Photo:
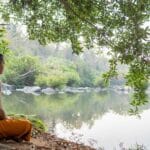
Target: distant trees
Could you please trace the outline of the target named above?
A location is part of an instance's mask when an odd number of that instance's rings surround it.
[[[86,86],[91,87],[96,86],[100,86],[102,87],[99,83],[95,82],[104,71],[105,70],[100,70],[98,66],[101,65],[100,60],[99,63],[95,67],[89,66],[95,63],[91,60],[89,61],[84,61],[83,58],[76,57],[78,58],[72,61],[65,58],[51,56],[46,59],[43,61],[40,56],[28,55],[18,55],[22,52],[14,49],[13,52],[6,57],[6,64],[5,62],[6,67],[4,73],[1,78],[2,78],[3,82],[10,84],[16,85],[17,87],[39,85],[37,86],[46,87],[61,88],[65,86],[81,86],[85,87]],[[86,59],[86,54],[85,56],[83,55],[84,59]],[[105,63],[107,64],[106,58]],[[103,80],[101,75],[101,80]]]
[[[9,47],[12,51],[12,55],[8,56],[6,63],[5,79],[4,81],[10,84],[17,84],[18,86],[25,85],[34,85],[34,82],[36,85],[45,86],[60,87],[65,85],[70,86],[95,86],[95,80],[100,74],[108,69],[108,59],[104,57],[98,55],[93,51],[85,51],[81,56],[77,56],[74,54],[72,54],[72,50],[70,46],[66,44],[57,43],[46,46],[39,45],[36,41],[31,41],[27,39],[24,35],[21,35],[21,28],[13,25],[9,25],[7,31],[7,36],[9,43]],[[32,64],[39,66],[35,73],[34,79],[32,83],[26,81],[26,84],[20,82],[21,78],[17,77],[20,74],[26,74],[26,75],[22,80],[31,75],[31,71],[28,75],[27,73],[17,70],[14,76],[10,73],[10,69],[17,65],[18,62],[22,60],[22,62],[20,65],[23,65],[22,68],[26,67],[28,65],[22,64],[27,62],[24,62],[24,58],[29,57],[29,54],[33,60],[35,57],[37,61]],[[8,78],[12,76],[12,78]],[[25,69],[28,70],[28,68]]]

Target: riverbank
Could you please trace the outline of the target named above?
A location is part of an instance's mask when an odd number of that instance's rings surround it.
[[[82,144],[80,144],[66,140],[59,138],[54,135],[52,135],[48,133],[42,133],[37,136],[32,138],[30,142],[24,142],[18,143],[14,141],[10,140],[6,141],[1,141],[0,144],[0,149],[7,150],[95,150],[95,149],[88,146],[86,146]]]
[[[14,115],[9,115],[10,117],[17,118],[25,118],[31,121],[32,123],[32,127],[31,138],[30,142],[22,141],[23,142],[18,142],[11,140],[1,139],[0,142],[0,150],[95,150],[94,148],[75,142],[74,142],[60,138],[53,134],[49,133],[46,132],[46,126],[45,126],[43,121],[39,119],[32,117],[34,116],[29,116],[13,114]]]
[[[66,87],[59,89],[60,88],[45,87],[45,88],[37,86],[24,86],[24,87],[19,89],[14,86],[15,85],[10,85],[3,83],[2,86],[2,90],[3,94],[8,95],[13,94],[11,93],[15,91],[22,92],[28,94],[38,95],[43,94],[47,95],[58,94],[70,93],[72,94],[76,93],[91,92],[100,92],[105,91],[112,90],[116,92],[119,92],[127,94],[130,92],[131,92],[131,88],[127,87],[129,86],[125,86],[121,85],[123,86],[116,85],[108,87],[103,88],[101,87]]]

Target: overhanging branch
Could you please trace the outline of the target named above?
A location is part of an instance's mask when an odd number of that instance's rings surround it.
[[[60,0],[60,1],[63,5],[66,11],[72,12],[73,14],[74,15],[82,21],[83,21],[89,25],[93,28],[98,32],[105,32],[101,30],[103,29],[100,29],[95,25],[87,19],[81,16],[72,8],[70,2],[69,4],[68,0]],[[103,36],[103,38],[104,38],[106,43],[111,46],[114,44],[109,40],[108,41],[107,37]]]

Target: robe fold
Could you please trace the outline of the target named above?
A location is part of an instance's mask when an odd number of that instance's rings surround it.
[[[8,119],[0,120],[0,138],[12,138],[21,139],[26,141],[30,141],[31,133],[32,126],[30,122],[30,121],[23,119],[13,119],[12,118]]]

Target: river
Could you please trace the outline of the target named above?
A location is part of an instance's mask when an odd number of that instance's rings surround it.
[[[116,92],[112,91],[106,91],[97,93],[93,92],[86,93],[70,94],[62,94],[46,95],[42,94],[38,96],[30,94],[26,94],[22,92],[15,92],[8,96],[3,96],[3,103],[5,110],[9,113],[13,113],[31,115],[35,114],[44,120],[48,127],[48,132],[55,134],[60,137],[78,142],[82,142],[87,144],[92,145],[98,149],[98,146],[107,150],[114,150],[112,149],[120,150],[120,147],[133,147],[137,143],[141,145],[143,144],[147,149],[150,149],[150,104],[141,107],[140,113],[140,117],[134,116],[129,115],[128,111],[130,108],[129,100],[131,95]]]

